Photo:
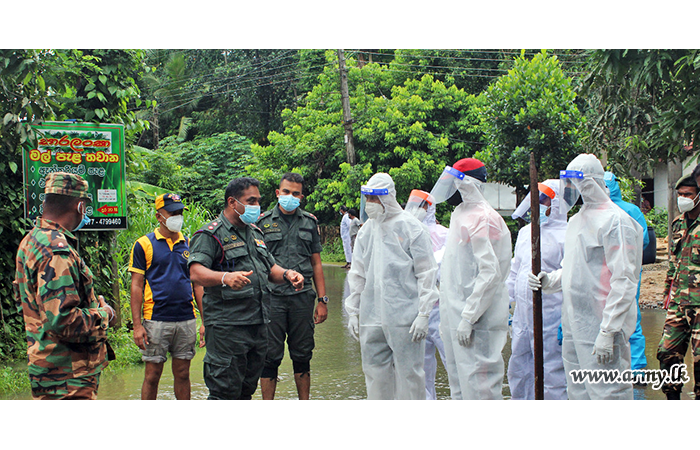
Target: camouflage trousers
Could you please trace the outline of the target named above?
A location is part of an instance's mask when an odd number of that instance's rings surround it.
[[[33,400],[96,400],[99,383],[100,373],[93,376],[69,379],[60,381],[42,382],[30,380]]]
[[[700,400],[700,306],[686,305],[682,306],[674,302],[669,305],[663,333],[656,356],[660,363],[660,369],[669,370],[674,364],[683,364],[689,343],[692,348],[694,380],[694,391],[696,398]],[[661,389],[665,394],[681,392],[683,385],[678,383],[675,384],[664,384]]]

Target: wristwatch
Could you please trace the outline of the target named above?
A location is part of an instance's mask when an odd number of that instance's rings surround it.
[[[329,300],[328,296],[318,297],[318,302],[321,302],[325,304],[328,304]]]

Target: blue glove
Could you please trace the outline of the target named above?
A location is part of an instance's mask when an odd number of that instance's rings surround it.
[[[557,340],[559,345],[561,346],[563,342],[563,336],[562,325],[560,324],[558,328]]]

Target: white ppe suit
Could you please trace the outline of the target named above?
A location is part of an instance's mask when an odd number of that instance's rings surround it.
[[[511,354],[507,374],[512,399],[535,399],[533,299],[528,280],[528,274],[532,273],[532,253],[531,230],[532,224],[528,224],[519,230],[507,284],[510,300],[515,303],[512,325]],[[544,400],[566,400],[566,378],[562,357],[562,348],[557,339],[558,329],[561,322],[562,292],[542,295],[543,351],[544,377]],[[540,225],[541,258],[541,267],[543,271],[550,272],[560,269],[564,251],[567,214],[559,209],[559,200],[556,195],[551,201],[550,213],[546,221]],[[559,184],[558,180],[547,180],[543,183],[549,187],[558,195]],[[530,205],[530,194],[528,194],[520,205]]]
[[[352,262],[352,250],[350,232],[350,228],[351,220],[348,213],[344,213],[341,221],[340,230],[340,234],[343,245],[346,263]]]
[[[445,347],[446,363],[452,399],[502,399],[502,389],[504,374],[504,361],[501,353],[507,340],[509,309],[508,293],[505,282],[510,271],[511,251],[511,239],[509,230],[501,216],[491,207],[482,194],[482,183],[468,175],[461,180],[453,178],[463,201],[452,212],[440,277],[440,330]],[[459,344],[460,332],[465,329],[471,330],[471,339],[465,347]]]
[[[352,265],[347,277],[351,293],[345,301],[351,333],[355,333],[352,324],[359,317],[359,336],[363,369],[365,376],[368,399],[425,399],[424,351],[425,345],[423,340],[416,342],[412,339],[411,333],[419,322],[422,338],[427,333],[429,313],[438,299],[436,283],[437,265],[433,256],[431,241],[428,231],[415,217],[403,210],[396,200],[396,195],[393,181],[388,174],[378,173],[371,177],[366,186],[380,190],[386,189],[389,193],[380,197],[384,211],[381,215],[368,219],[357,234]]]
[[[435,385],[435,381],[437,369],[437,359],[435,353],[437,349],[444,366],[446,357],[443,343],[439,333],[440,316],[439,311],[439,301],[433,308],[430,314],[429,321],[429,330],[426,337],[425,348],[425,359],[424,364],[426,384],[426,400],[437,400]],[[448,230],[447,228],[437,223],[435,215],[435,205],[429,205],[426,215],[422,222],[428,227],[432,243],[432,247],[438,266],[438,281],[439,279],[439,269],[443,253]]]
[[[633,388],[631,382],[604,383],[587,380],[583,383],[574,383],[571,370],[629,370],[631,365],[629,338],[636,326],[637,310],[635,300],[642,262],[643,232],[640,225],[610,199],[605,188],[603,166],[593,154],[583,154],[576,157],[567,167],[567,171],[578,171],[584,175],[572,181],[583,201],[583,206],[568,222],[562,268],[541,278],[543,293],[563,291],[562,319],[563,341],[562,350],[566,378],[568,399],[633,399]],[[600,365],[598,361],[609,356],[611,361]]]

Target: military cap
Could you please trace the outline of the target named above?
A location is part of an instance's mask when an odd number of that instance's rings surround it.
[[[687,174],[679,179],[676,184],[675,187],[676,191],[679,187],[683,186],[686,186],[698,188],[696,181],[692,176],[692,174]]]
[[[155,202],[155,209],[158,210],[162,208],[169,212],[173,212],[183,210],[184,206],[179,195],[171,193],[167,193],[157,196]]]
[[[79,175],[62,172],[54,172],[47,175],[45,185],[45,194],[56,194],[80,198],[89,198],[88,193],[88,182]]]

